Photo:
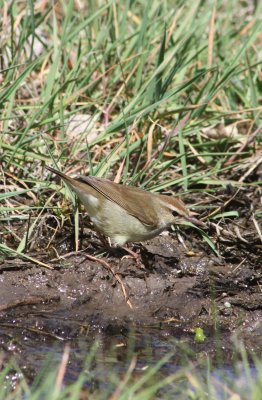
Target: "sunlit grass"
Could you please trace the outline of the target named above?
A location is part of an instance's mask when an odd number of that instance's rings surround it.
[[[259,133],[247,144],[252,133],[261,122],[259,78],[262,63],[258,60],[261,5],[255,3],[241,9],[241,15],[237,14],[235,2],[204,2],[151,2],[149,8],[147,2],[90,2],[81,4],[73,2],[52,4],[25,2],[6,4],[2,21],[6,34],[2,45],[1,116],[2,133],[1,137],[3,186],[1,213],[11,221],[14,213],[9,211],[10,202],[16,209],[16,220],[28,218],[28,200],[33,198],[34,207],[44,203],[48,174],[43,165],[55,165],[67,171],[106,176],[155,191],[179,190],[184,195],[198,187],[213,190],[229,181],[231,185],[239,186],[237,168],[245,162],[244,171],[248,170],[254,161],[260,140]],[[17,243],[18,250],[22,251],[25,245]]]

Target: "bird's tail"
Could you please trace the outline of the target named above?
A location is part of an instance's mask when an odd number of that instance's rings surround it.
[[[73,184],[75,180],[67,175],[51,167],[47,166],[45,166],[47,170],[50,170],[48,171],[52,172],[60,177],[66,182],[70,184],[70,183]]]

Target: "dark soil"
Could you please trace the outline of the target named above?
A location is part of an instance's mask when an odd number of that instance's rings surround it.
[[[74,349],[78,349],[80,342],[91,342],[98,337],[103,337],[104,343],[127,342],[130,335],[143,338],[145,333],[154,349],[153,337],[167,342],[174,338],[186,340],[196,351],[217,352],[217,338],[219,333],[219,348],[224,348],[226,356],[231,357],[232,338],[236,336],[245,342],[247,347],[259,356],[262,348],[262,279],[261,275],[262,255],[262,246],[258,223],[258,218],[254,219],[254,210],[261,208],[261,195],[258,189],[234,192],[228,190],[219,192],[216,197],[203,194],[196,197],[202,206],[202,219],[213,210],[223,212],[235,210],[240,214],[237,218],[211,220],[205,230],[216,245],[219,255],[215,254],[196,229],[189,227],[181,227],[177,230],[160,236],[145,243],[131,246],[133,250],[140,254],[142,262],[138,263],[133,259],[126,257],[124,251],[116,250],[114,254],[99,256],[103,250],[100,241],[92,231],[87,229],[81,231],[81,252],[69,254],[72,229],[68,226],[59,229],[52,243],[47,246],[55,228],[55,218],[48,214],[34,238],[28,245],[30,255],[54,267],[53,271],[19,259],[3,259],[0,265],[0,341],[5,361],[14,355],[20,364],[33,369],[41,364],[41,360],[54,343],[69,341]],[[194,330],[197,326],[203,328],[208,340],[200,345],[194,342]],[[87,258],[87,254],[98,257],[110,264],[110,269]],[[132,307],[128,305],[124,295],[124,287]]]

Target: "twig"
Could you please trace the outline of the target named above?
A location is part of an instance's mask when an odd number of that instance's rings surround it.
[[[92,261],[98,262],[99,263],[105,268],[110,271],[120,285],[122,289],[124,296],[126,302],[131,309],[133,309],[133,306],[128,296],[127,291],[124,284],[119,275],[119,274],[116,273],[110,265],[110,264],[105,261],[93,256],[87,254],[83,254],[84,249],[81,252],[84,256],[86,258]],[[64,259],[69,257],[70,256],[79,254],[80,252],[81,251],[76,252],[76,251],[68,253],[67,254],[63,256],[59,256],[59,259]],[[58,259],[54,259],[50,261],[54,261]]]
[[[70,352],[70,348],[69,344],[66,344],[64,350],[61,362],[59,368],[55,384],[55,392],[59,393],[61,389],[67,366],[68,364]]]
[[[256,220],[254,215],[252,215],[252,218],[251,218],[256,229],[259,237],[262,243],[262,234],[258,223],[257,220]]]
[[[261,131],[261,126],[259,126],[247,139],[245,143],[243,143],[240,147],[229,159],[225,164],[225,165],[229,165],[230,164],[237,158],[238,154],[242,152],[246,147],[254,141],[256,137]]]

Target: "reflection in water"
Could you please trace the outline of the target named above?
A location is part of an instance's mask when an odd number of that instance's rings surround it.
[[[12,344],[5,353],[13,354],[21,369],[29,379],[34,377],[38,372],[43,376],[50,372],[50,365],[53,371],[60,366],[66,344],[70,351],[63,382],[67,384],[75,382],[81,373],[85,371],[84,388],[108,389],[110,394],[109,382],[118,381],[132,365],[132,380],[136,381],[152,367],[159,365],[154,375],[154,380],[177,374],[176,385],[167,386],[161,389],[162,394],[189,389],[194,392],[194,380],[190,381],[189,376],[197,376],[197,381],[202,382],[203,386],[211,382],[218,398],[224,399],[225,392],[232,386],[232,381],[241,388],[246,391],[248,387],[248,381],[243,363],[237,362],[232,362],[233,357],[236,361],[239,357],[233,349],[232,343],[205,331],[208,340],[201,344],[194,343],[194,332],[186,333],[173,324],[162,327],[139,327],[125,328],[114,325],[104,327],[92,325],[88,330],[84,323],[79,332],[79,322],[59,320],[58,316],[53,319],[49,316],[48,320],[49,330],[52,324],[52,332],[64,340],[59,340],[41,333],[46,332],[47,327],[43,323],[38,333],[26,330],[17,330]],[[249,371],[254,378],[255,375],[255,367],[251,367]],[[15,382],[19,377],[14,374],[11,378]],[[207,375],[208,365],[210,373]],[[6,338],[10,337],[6,333]]]

